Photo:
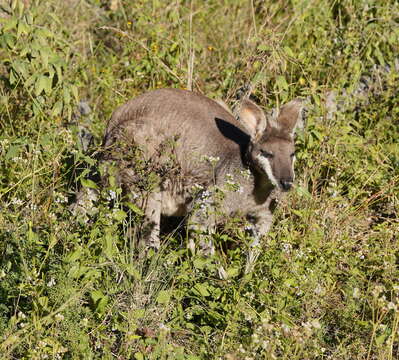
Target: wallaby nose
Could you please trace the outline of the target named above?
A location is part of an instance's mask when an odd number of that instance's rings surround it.
[[[285,191],[286,191],[290,190],[293,184],[293,181],[290,179],[282,179],[281,181],[280,179],[281,188]]]

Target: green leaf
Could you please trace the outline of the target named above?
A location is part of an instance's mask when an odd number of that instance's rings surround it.
[[[169,303],[171,296],[171,291],[169,290],[161,290],[158,294],[156,300],[158,304],[165,304]]]
[[[284,76],[281,75],[277,77],[276,82],[277,87],[281,90],[288,90],[288,84]]]
[[[79,247],[73,252],[66,257],[65,261],[68,263],[74,262],[79,259],[82,255],[83,253],[82,248]]]
[[[141,280],[141,276],[139,272],[133,265],[134,264],[126,264],[125,269],[126,270],[128,274],[135,278],[137,280]]]
[[[87,188],[96,189],[98,189],[98,185],[93,181],[89,179],[80,178],[82,179],[80,179],[82,186],[83,186]]]
[[[137,360],[144,360],[144,355],[140,352],[138,352],[134,354],[134,358]]]
[[[211,296],[208,290],[208,285],[205,283],[198,283],[193,287],[193,291],[199,295],[203,297]]]
[[[16,60],[18,61],[13,62],[12,67],[13,70],[17,73],[24,78],[26,78],[28,73],[27,71],[26,64],[21,61],[20,61]]]
[[[48,77],[44,75],[40,75],[35,84],[35,95],[38,96],[48,87]]]
[[[120,222],[124,220],[125,219],[127,215],[125,211],[121,210],[116,210],[113,214],[113,218],[118,221]]]
[[[132,211],[136,214],[140,216],[144,216],[144,212],[138,207],[130,202],[125,202],[124,205],[125,205]]]
[[[379,336],[375,338],[375,341],[378,346],[382,345],[384,342],[387,336],[387,335],[388,334],[384,333]]]
[[[269,46],[265,44],[262,44],[258,46],[257,49],[259,51],[266,51],[271,50],[273,49]]]
[[[7,33],[3,34],[3,37],[2,37],[9,48],[13,48],[15,44],[16,40],[15,36],[14,35],[9,33]]]
[[[30,29],[28,25],[24,22],[23,21],[19,21],[17,29],[17,40],[23,34],[28,34]]]
[[[291,49],[290,47],[286,46],[284,48],[285,53],[289,56],[291,57],[295,57],[294,54],[294,53]]]
[[[5,156],[5,160],[9,160],[13,158],[17,157],[21,149],[22,148],[18,145],[11,145],[8,150]]]
[[[52,115],[55,116],[59,116],[57,115],[61,114],[63,108],[63,104],[62,100],[58,100],[54,105],[52,111]]]
[[[385,66],[385,62],[384,57],[381,51],[378,46],[379,45],[375,45],[374,48],[375,49],[374,52],[375,56],[377,57],[378,61],[379,62],[381,66]]]
[[[68,88],[64,87],[63,92],[63,96],[64,104],[69,104],[71,100],[70,92],[69,92]]]
[[[79,100],[78,95],[78,90],[76,86],[75,85],[71,85],[70,88],[72,93],[74,97],[76,102],[80,101]]]
[[[49,48],[43,47],[40,51],[40,57],[42,61],[42,65],[44,69],[46,69],[48,68],[49,60]]]
[[[296,186],[295,189],[297,194],[301,196],[303,196],[309,199],[312,199],[312,196],[306,188],[300,186]]]
[[[5,34],[11,30],[16,28],[18,23],[17,19],[15,18],[9,18],[4,24],[2,28],[3,33],[5,33]]]

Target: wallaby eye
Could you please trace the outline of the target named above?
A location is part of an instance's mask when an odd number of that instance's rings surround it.
[[[290,154],[290,158],[291,156],[292,158],[295,156],[295,152],[294,152]]]
[[[260,152],[263,157],[268,158],[270,159],[274,157],[274,154],[269,152],[265,150],[260,150]]]

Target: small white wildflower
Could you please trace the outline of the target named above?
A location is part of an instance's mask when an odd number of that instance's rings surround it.
[[[216,157],[204,155],[202,158],[203,160],[208,162],[212,165],[214,166],[220,159],[219,157]]]
[[[134,200],[138,198],[139,196],[137,193],[133,192],[131,192],[130,195],[131,199]]]
[[[235,182],[231,180],[227,180],[226,183],[228,185],[232,186],[236,186],[239,185]]]
[[[282,244],[283,250],[285,253],[289,253],[291,251],[292,247],[292,245],[288,243],[284,243]]]
[[[261,345],[264,350],[268,349],[269,345],[269,341],[264,340]]]
[[[287,336],[289,335],[290,331],[291,330],[289,326],[285,324],[284,323],[281,327],[284,335]]]
[[[353,289],[353,298],[357,299],[360,298],[360,292],[359,287],[358,289],[357,287]]]
[[[169,332],[170,330],[171,329],[162,323],[159,324],[159,329],[162,331]]]
[[[66,203],[67,201],[67,197],[64,195],[60,193],[57,193],[55,196],[55,202],[58,203]]]
[[[115,191],[111,190],[109,190],[107,198],[107,200],[110,200],[108,201],[116,199],[117,194],[116,193]]]
[[[26,325],[27,324],[22,322],[20,323],[19,324],[20,328],[24,328]]]
[[[387,305],[388,310],[395,310],[396,312],[396,308],[397,308],[395,304],[393,302],[389,302]]]
[[[37,205],[32,203],[31,203],[29,207],[30,209],[34,211],[37,210]]]
[[[58,314],[55,315],[55,320],[60,321],[64,320],[64,316],[63,315],[58,313]]]
[[[379,329],[383,331],[387,328],[387,325],[383,324],[379,324]]]
[[[302,322],[302,324],[301,324],[306,334],[309,335],[312,333],[312,324],[309,322]]]
[[[26,318],[26,315],[21,311],[19,311],[17,315],[18,315],[19,318],[24,319]]]
[[[247,231],[252,231],[254,229],[253,225],[245,225],[244,230]]]
[[[192,191],[197,191],[202,190],[205,188],[201,185],[196,183],[192,186]]]
[[[55,278],[54,280],[53,276],[47,284],[48,287],[51,287],[55,285],[56,283]]]
[[[313,328],[317,329],[321,329],[321,325],[318,319],[313,319],[311,322],[311,326],[312,324]]]
[[[13,198],[11,201],[11,204],[19,206],[23,204],[23,201],[22,200],[17,198]]]
[[[240,172],[243,177],[246,178],[250,178],[251,174],[250,170],[248,169],[244,170],[243,170]]]
[[[321,295],[324,291],[323,287],[319,284],[318,284],[315,289],[314,291],[316,293],[314,294]]]
[[[10,143],[8,139],[4,139],[0,141],[0,145],[3,147],[5,147]]]

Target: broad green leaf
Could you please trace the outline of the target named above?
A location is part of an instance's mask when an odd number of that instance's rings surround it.
[[[49,60],[49,48],[45,47],[43,47],[40,51],[40,56],[42,63],[43,68],[46,69],[48,68]]]
[[[9,160],[14,158],[17,157],[21,149],[22,148],[18,145],[11,145],[8,150],[5,156],[5,160]]]
[[[203,283],[197,283],[193,288],[194,291],[201,296],[204,297],[210,296],[210,293],[209,293],[207,284]]]
[[[281,90],[288,90],[288,84],[284,76],[281,75],[277,77],[276,81],[277,87]]]
[[[132,211],[136,214],[140,216],[143,216],[144,214],[143,210],[142,210],[134,204],[130,202],[125,202],[124,205],[125,205]]]
[[[2,37],[4,40],[6,44],[9,48],[13,48],[15,44],[16,40],[15,36],[13,34],[9,33],[4,33]]]
[[[52,111],[52,115],[55,116],[59,116],[57,115],[61,114],[63,108],[63,104],[62,100],[58,100],[54,105]]]
[[[73,252],[66,257],[65,261],[68,263],[74,262],[80,258],[83,254],[82,248],[79,247]]]
[[[44,75],[40,75],[42,76],[39,76],[35,84],[35,95],[38,96],[45,90],[48,85],[48,77]]]
[[[144,360],[144,355],[140,352],[138,352],[134,354],[134,358],[137,360]]]
[[[257,50],[262,51],[266,51],[271,50],[273,49],[269,46],[265,44],[262,44],[258,46],[257,49]]]
[[[125,211],[121,210],[118,210],[113,213],[113,215],[114,219],[120,222],[121,221],[123,221],[126,217],[127,215]]]
[[[19,39],[22,34],[28,34],[30,29],[30,28],[24,21],[20,21],[18,22],[17,33],[17,39]]]
[[[169,290],[161,290],[158,294],[156,300],[158,304],[165,304],[169,303],[171,296],[171,291]]]
[[[69,104],[71,100],[70,90],[69,92],[68,88],[64,87],[63,92],[63,96],[64,104]]]
[[[93,181],[89,179],[85,179],[81,178],[80,180],[82,185],[83,186],[87,188],[96,189],[98,189],[98,185]]]
[[[78,90],[76,86],[75,85],[71,85],[70,87],[72,94],[74,97],[76,102],[80,101],[79,100],[78,95]]]
[[[15,18],[9,18],[4,24],[2,28],[2,31],[5,33],[9,32],[11,30],[16,28],[18,23],[17,19]]]

